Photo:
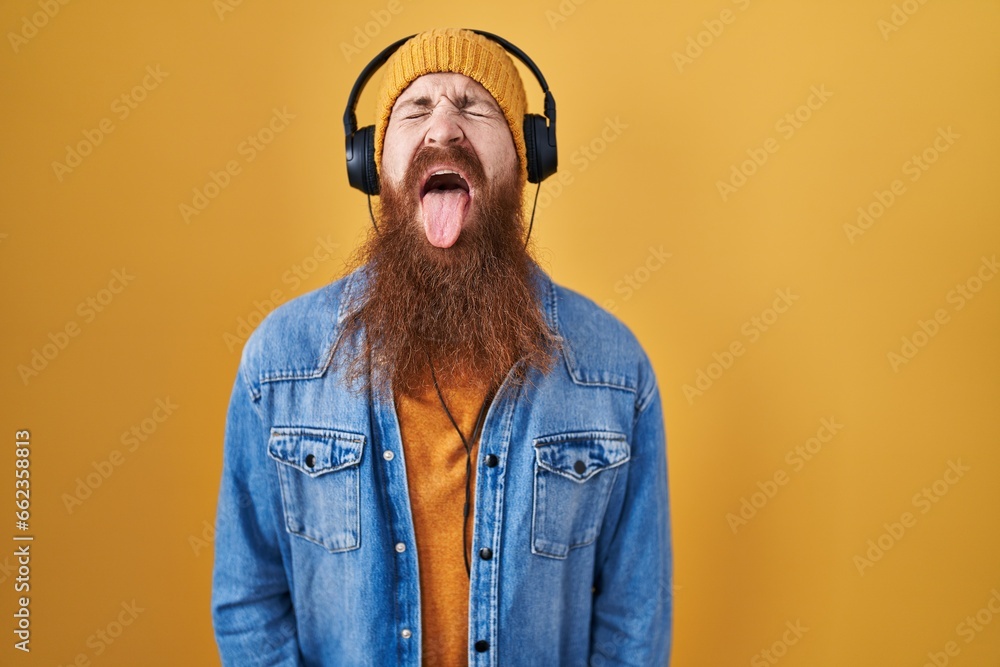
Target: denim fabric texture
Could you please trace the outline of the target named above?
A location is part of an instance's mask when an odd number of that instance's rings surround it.
[[[267,316],[246,342],[234,383],[225,426],[222,476],[218,500],[211,606],[215,635],[224,666],[437,666],[434,656],[422,655],[418,557],[409,502],[405,461],[393,399],[348,387],[332,361],[338,347],[359,343],[341,335],[345,318],[357,307],[367,268],[362,266],[343,278],[281,305]],[[648,357],[630,330],[618,319],[578,293],[554,283],[542,269],[535,266],[535,285],[548,325],[563,341],[558,361],[547,375],[532,371],[521,387],[506,379],[488,410],[478,451],[473,517],[468,666],[667,666],[672,636],[672,552],[664,423],[658,385]],[[477,556],[485,546],[493,552],[489,559]]]

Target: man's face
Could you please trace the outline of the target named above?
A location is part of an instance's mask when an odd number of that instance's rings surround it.
[[[429,243],[438,248],[448,248],[454,245],[466,227],[474,222],[486,187],[517,187],[518,157],[506,118],[492,95],[480,84],[467,76],[456,73],[434,73],[418,77],[398,97],[391,112],[383,144],[381,175],[388,186],[412,202],[415,214]]]

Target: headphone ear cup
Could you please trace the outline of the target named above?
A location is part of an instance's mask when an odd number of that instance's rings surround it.
[[[365,194],[375,195],[379,194],[380,189],[377,168],[375,158],[375,130],[374,125],[369,125],[360,130],[363,149],[363,164],[365,171],[364,188]]]
[[[346,138],[346,162],[349,185],[367,194],[378,194],[378,181],[374,166],[374,126],[367,126],[357,130]],[[375,190],[371,190],[373,182]]]
[[[527,174],[527,180],[531,183],[538,183],[541,181],[538,177],[539,169],[535,133],[535,124],[532,117],[536,114],[525,114],[523,125],[523,132],[526,150]]]
[[[557,168],[557,153],[554,133],[549,126],[546,118],[538,114],[525,114],[524,121],[524,132],[528,171],[528,181],[532,183],[539,183],[556,172]]]

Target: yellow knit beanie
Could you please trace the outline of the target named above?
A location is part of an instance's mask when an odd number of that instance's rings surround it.
[[[375,130],[375,164],[380,173],[384,137],[391,112],[397,98],[413,80],[428,73],[453,72],[465,75],[480,83],[495,99],[505,116],[512,135],[520,166],[522,185],[527,179],[527,163],[522,121],[526,110],[526,95],[520,76],[511,58],[500,45],[486,37],[465,29],[446,28],[430,30],[416,35],[401,46],[384,65],[384,73],[377,95]]]

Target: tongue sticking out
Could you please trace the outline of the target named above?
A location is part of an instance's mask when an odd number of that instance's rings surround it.
[[[422,197],[421,204],[424,229],[429,242],[433,245],[440,248],[448,248],[456,242],[461,232],[468,208],[469,202],[469,194],[464,190],[459,188],[430,190]]]
[[[428,241],[433,245],[440,248],[448,248],[456,242],[461,232],[467,214],[470,201],[469,187],[466,181],[459,173],[449,170],[440,170],[429,177],[422,188],[421,209],[424,228]]]

